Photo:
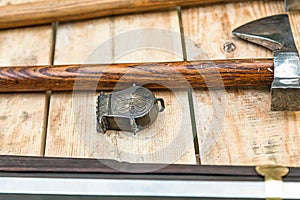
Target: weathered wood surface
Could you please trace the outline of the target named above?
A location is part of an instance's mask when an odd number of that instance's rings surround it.
[[[43,143],[44,143],[43,137],[45,114],[45,93],[21,93],[19,94],[11,93],[1,94],[0,95],[0,154],[27,155],[41,155]],[[10,30],[4,31],[0,31],[0,66],[21,65],[37,65],[35,64],[46,65],[51,63],[49,61],[51,45],[51,26],[45,26],[41,27],[29,28]],[[5,5],[8,1],[0,1],[0,5]]]
[[[162,89],[167,88],[181,88],[186,89],[191,87],[195,89],[210,87],[231,86],[239,87],[242,86],[270,86],[273,79],[273,59],[260,59],[254,60],[252,59],[244,60],[221,60],[209,61],[150,63],[134,63],[82,65],[66,65],[44,66],[36,66],[4,67],[0,68],[0,92],[7,92],[30,91],[45,91],[49,90],[54,91],[90,90],[112,90],[116,87],[124,88],[129,87],[134,84],[139,85],[144,85],[150,89]]]
[[[294,112],[287,113],[283,112],[270,112],[270,98],[269,87],[265,88],[239,89],[232,89],[217,94],[213,92],[203,91],[194,91],[197,125],[198,137],[199,139],[201,160],[203,164],[247,165],[276,164],[295,166],[300,166],[300,160],[299,144],[300,140],[300,112]],[[231,34],[231,30],[247,22],[263,17],[276,14],[284,13],[283,1],[265,2],[260,2],[255,2],[219,5],[187,9],[183,10],[183,23],[185,34],[195,41],[195,45],[200,50],[191,52],[187,49],[188,60],[201,59],[203,55],[212,59],[272,57],[272,53],[260,47],[234,38]],[[296,42],[299,48],[300,29],[299,28],[300,13],[294,13],[290,15]],[[231,53],[224,52],[223,45],[227,42],[231,42],[235,44],[236,50]],[[223,99],[220,103],[216,98]]]
[[[154,92],[156,96],[164,99],[166,103],[166,110],[158,115],[156,122],[150,127],[134,136],[130,133],[123,132],[109,131],[104,135],[96,132],[96,98],[98,91],[77,93],[62,93],[56,92],[52,94],[51,98],[46,151],[46,156],[77,157],[110,158],[123,161],[159,163],[196,163],[187,94],[186,91],[177,91],[173,92],[163,91]],[[159,29],[171,30],[179,32],[179,24],[176,10],[162,13],[154,13],[108,18],[70,24],[63,24],[58,27],[55,60],[54,64],[87,63],[101,63],[166,61],[182,60],[181,42],[180,35],[168,37],[154,37]],[[158,48],[149,48],[155,44],[162,45],[161,48],[168,48],[169,52]],[[176,55],[172,51],[181,52]],[[148,27],[148,32],[142,32]],[[143,30],[137,34],[136,30]]]
[[[42,0],[29,3],[14,5],[9,5],[4,7],[0,7],[0,28],[8,28],[45,24],[57,21],[67,21],[89,19],[107,16],[141,12],[150,11],[158,11],[164,9],[173,9],[177,6],[187,6],[208,4],[217,3],[228,2],[229,0],[163,0],[158,1],[144,0],[83,0],[79,1],[73,0],[53,0],[49,1]],[[231,0],[229,1],[246,1],[244,0]]]
[[[216,93],[212,91],[194,91],[194,99],[201,160],[203,164],[247,165],[276,164],[299,166],[300,162],[299,112],[293,113],[279,113],[269,111],[270,105],[269,88],[253,88],[249,89],[234,89],[228,90],[223,93]],[[195,163],[195,157],[192,139],[192,134],[187,95],[185,91],[174,92],[176,93],[156,91],[154,95],[164,98],[168,103],[166,112],[161,114],[149,132],[145,131],[141,133],[142,138],[137,138],[127,133],[111,132],[107,135],[100,135],[95,132],[95,105],[96,93],[68,93],[54,92],[51,98],[46,145],[46,156],[79,157],[92,157],[113,159],[137,162],[158,162],[166,163],[176,155],[180,155],[176,163]],[[58,31],[55,58],[55,64],[78,64],[91,62],[94,58],[86,59],[96,47],[108,41],[108,51],[104,51],[100,58],[107,63],[116,62],[142,62],[181,61],[183,56],[180,38],[162,39],[152,36],[150,42],[159,43],[170,41],[169,47],[173,47],[176,55],[169,52],[145,49],[128,53],[124,56],[120,53],[132,44],[130,39],[123,41],[109,40],[113,35],[120,33],[124,34],[128,31],[142,27],[156,27],[179,32],[179,23],[176,11],[160,13],[152,13],[100,19],[60,25]],[[282,0],[269,2],[264,1],[243,3],[235,3],[186,9],[182,9],[183,27],[186,36],[187,56],[188,60],[238,58],[269,58],[273,57],[272,53],[261,47],[239,40],[231,35],[231,29],[255,19],[275,14],[284,13]],[[0,94],[0,118],[1,154],[43,155],[43,140],[45,112],[45,93],[28,93],[14,94]],[[0,32],[0,65],[46,65],[50,63],[49,59],[51,40],[51,26],[19,29]],[[292,26],[298,48],[300,43],[300,14],[295,12],[290,14]],[[175,141],[177,147],[188,146],[185,150],[178,148],[174,150],[172,155],[165,153],[151,154]],[[222,46],[228,42],[233,42],[236,46],[236,50],[230,53],[225,53]],[[180,138],[175,138],[182,124],[183,130]],[[142,35],[133,39],[150,37]],[[2,5],[11,2],[1,0]],[[221,101],[224,96],[226,101]]]

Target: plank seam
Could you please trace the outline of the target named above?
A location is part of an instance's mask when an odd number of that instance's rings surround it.
[[[196,124],[194,107],[193,98],[192,94],[193,94],[191,89],[190,88],[187,92],[189,105],[190,111],[191,124],[192,128],[193,140],[195,154],[196,162],[197,164],[201,164],[199,149],[198,137]],[[178,21],[179,21],[180,33],[181,38],[182,50],[183,60],[186,61],[187,61],[187,54],[185,40],[184,29],[183,25],[182,16],[181,7],[177,7]]]
[[[49,116],[50,104],[52,91],[46,91],[45,96],[45,104],[43,128],[42,138],[41,145],[41,155],[44,156],[45,156],[46,148],[48,126]],[[58,22],[54,22],[53,24],[52,22],[52,40],[49,59],[51,59],[48,61],[52,64],[50,65],[54,65],[55,54],[56,44],[57,29],[59,24]]]

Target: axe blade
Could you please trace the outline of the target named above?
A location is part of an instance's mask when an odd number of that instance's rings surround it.
[[[274,55],[274,79],[271,88],[271,111],[300,111],[300,64],[298,52],[294,40],[289,20],[288,15],[283,14],[268,17],[256,20],[241,26],[233,30],[233,35],[250,42],[260,45],[273,51]]]

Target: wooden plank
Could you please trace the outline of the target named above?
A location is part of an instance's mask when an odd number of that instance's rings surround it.
[[[134,136],[130,133],[110,131],[105,135],[96,132],[96,120],[95,109],[97,92],[69,93],[54,93],[51,98],[49,122],[47,139],[46,156],[106,158],[132,162],[179,163],[196,163],[195,158],[187,93],[183,91],[177,91],[173,93],[168,91],[156,91],[155,96],[164,98],[166,105],[166,110],[159,114],[158,118],[152,126]],[[106,63],[117,62],[170,61],[182,60],[181,40],[179,33],[179,24],[176,10],[169,12],[133,15],[95,20],[70,24],[60,25],[58,30],[55,59],[55,64],[64,64],[90,62]],[[152,44],[165,44],[169,47],[171,52],[159,49],[144,48]],[[96,57],[89,56],[98,47],[102,50]],[[139,30],[153,27],[152,32],[145,34]],[[156,31],[168,34],[161,37],[155,37]],[[177,35],[168,37],[169,30],[177,32]]]
[[[197,114],[197,126],[200,148],[201,160],[203,164],[247,165],[276,164],[295,166],[299,166],[300,128],[300,112],[294,112],[289,113],[279,112],[270,112],[270,97],[269,88],[245,88],[243,89],[233,89],[225,91],[223,96],[226,101],[213,104],[212,94],[207,91],[195,91],[194,96],[197,103],[195,106]],[[200,49],[192,52],[187,47],[188,59],[192,60],[206,56],[212,59],[223,58],[247,58],[272,57],[272,53],[258,46],[239,40],[231,35],[231,31],[236,27],[253,20],[263,17],[276,14],[284,13],[283,1],[265,2],[258,2],[240,3],[194,8],[183,10],[183,22],[185,33],[188,37],[195,41],[195,46]],[[299,13],[293,13],[291,16],[295,39],[299,48],[299,28],[298,28],[300,17]],[[231,42],[235,44],[236,50],[231,53],[224,52],[223,45],[227,42]],[[221,130],[213,128],[218,126]],[[222,117],[222,109],[225,113]],[[205,56],[203,51],[207,53]]]
[[[1,0],[0,5],[1,6],[11,5],[20,4],[31,2],[34,2],[38,0]]]
[[[45,93],[2,93],[0,96],[0,147],[0,154],[27,155],[41,155],[43,140],[43,131],[45,103]],[[19,65],[33,65],[50,64],[49,61],[52,30],[50,25],[41,27],[18,29],[3,31],[0,32],[0,65],[4,66]],[[9,3],[6,1],[1,1],[0,6]],[[22,1],[8,1],[11,3],[19,3]]]
[[[35,2],[18,5],[12,5],[0,8],[0,28],[9,28],[22,27],[30,25],[38,25],[50,23],[57,21],[63,22],[75,20],[91,19],[99,17],[133,13],[139,13],[147,11],[156,11],[160,10],[173,9],[177,6],[188,6],[228,2],[229,0],[191,0],[187,1],[183,0],[162,0],[158,1],[144,0],[105,0],[107,1],[99,0],[82,0],[79,2],[75,0],[55,0],[47,1],[44,0]],[[243,1],[241,0],[230,0],[232,1]]]
[[[217,59],[236,58],[273,57],[272,52],[262,47],[241,40],[235,37],[231,33],[233,29],[250,21],[262,17],[276,14],[284,12],[283,3],[282,1],[267,2],[261,1],[256,2],[240,3],[232,3],[210,6],[205,6],[196,8],[186,9],[183,10],[183,23],[185,35],[195,42],[195,48],[187,48],[188,60],[194,60],[204,58]],[[224,44],[229,42],[234,43],[236,47],[236,50],[230,53],[226,53],[223,48]]]

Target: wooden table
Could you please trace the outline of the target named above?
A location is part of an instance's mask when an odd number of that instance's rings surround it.
[[[229,89],[220,93],[205,90],[187,91],[154,91],[156,96],[165,99],[166,109],[152,126],[134,136],[130,133],[111,131],[105,135],[96,132],[96,91],[88,92],[4,93],[0,94],[0,154],[5,155],[20,155],[105,158],[133,162],[168,163],[242,165],[278,164],[290,166],[300,166],[300,112],[289,113],[279,112],[270,112],[270,99],[269,88],[242,88],[238,89]],[[78,22],[13,29],[0,31],[0,66],[17,65],[76,64],[91,62],[139,62],[211,59],[272,57],[272,53],[265,49],[239,40],[230,34],[233,28],[258,18],[276,14],[284,13],[283,0],[221,4],[163,11],[103,18]],[[300,13],[289,13],[297,45],[300,47]],[[235,43],[236,50],[229,53],[224,51],[225,43]],[[1,0],[0,5],[19,3],[29,0]],[[140,30],[145,34],[136,34]],[[179,33],[184,33],[185,37],[181,37]],[[98,56],[94,52],[101,52]]]

